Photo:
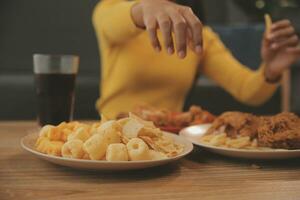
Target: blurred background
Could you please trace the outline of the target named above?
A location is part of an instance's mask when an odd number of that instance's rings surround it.
[[[97,119],[98,115],[95,109],[95,102],[99,95],[100,60],[95,36],[91,22],[91,15],[94,7],[99,0],[22,0],[0,0],[0,120],[23,120],[36,118],[36,102],[33,73],[32,54],[37,53],[64,54],[76,54],[80,56],[80,68],[76,85],[76,96],[75,119]],[[286,18],[290,19],[296,28],[298,33],[300,32],[300,0],[200,0],[195,4],[194,9],[205,24],[209,25],[218,33],[225,44],[241,62],[253,69],[258,68],[260,61],[260,46],[262,34],[264,30],[264,13],[270,13],[274,20]],[[240,104],[224,91],[202,75],[187,99],[186,106],[193,104],[200,105],[216,114],[230,110],[237,110],[261,114],[272,114],[281,111],[281,102],[282,96],[279,89],[270,101],[259,107],[250,107]],[[292,71],[290,104],[291,110],[300,114],[300,62],[294,66]]]

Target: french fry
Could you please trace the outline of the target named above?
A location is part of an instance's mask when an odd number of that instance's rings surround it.
[[[228,147],[240,149],[251,145],[250,138],[248,137],[239,137],[241,138],[232,139],[227,141],[226,144]]]
[[[219,146],[224,145],[226,141],[226,137],[227,137],[225,133],[221,133],[223,134],[218,134],[212,138],[209,142],[211,145],[215,146]]]
[[[265,18],[266,33],[268,35],[270,32],[272,24],[272,20],[270,15],[269,14],[265,14],[264,18]]]

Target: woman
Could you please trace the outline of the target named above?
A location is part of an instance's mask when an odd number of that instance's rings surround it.
[[[250,105],[258,105],[269,99],[276,89],[283,71],[289,68],[300,56],[299,41],[294,29],[288,20],[284,20],[274,23],[263,39],[261,53],[263,61],[258,71],[252,71],[238,62],[224,46],[219,38],[209,27],[203,26],[201,22],[189,7],[183,6],[167,0],[143,0],[137,1],[115,0],[103,0],[96,6],[93,17],[93,21],[101,52],[102,62],[101,97],[97,102],[97,109],[112,119],[120,112],[129,111],[138,103],[145,102],[153,106],[178,111],[182,109],[186,97],[193,84],[196,75],[200,72],[209,77],[240,101]]]

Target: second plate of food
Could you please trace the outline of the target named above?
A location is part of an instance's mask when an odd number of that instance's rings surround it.
[[[207,132],[211,125],[212,124],[205,124],[203,125],[197,125],[188,127],[180,131],[179,135],[189,140],[194,144],[211,152],[226,156],[239,158],[252,159],[283,159],[300,157],[300,150],[275,149],[269,148],[253,147],[246,149],[240,148],[233,148],[218,146],[213,145],[203,141],[203,138]]]

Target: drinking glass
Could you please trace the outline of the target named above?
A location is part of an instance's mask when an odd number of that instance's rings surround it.
[[[37,116],[39,124],[43,126],[47,124],[56,125],[64,121],[68,122],[72,120],[73,118],[75,95],[75,86],[76,76],[78,72],[79,64],[79,57],[75,55],[59,55],[37,54],[33,55],[35,81],[37,98]]]

